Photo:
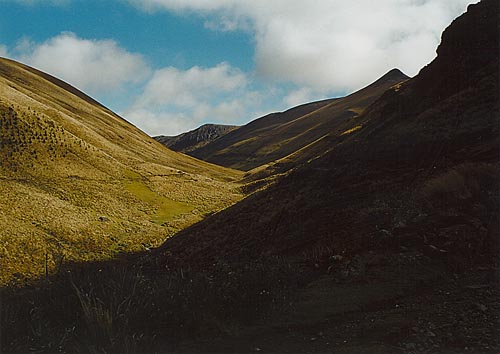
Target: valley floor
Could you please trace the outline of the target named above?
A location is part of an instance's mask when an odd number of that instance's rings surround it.
[[[357,264],[345,267],[331,274],[321,275],[301,289],[295,301],[284,313],[227,336],[185,344],[176,352],[251,353],[375,353],[498,353],[500,349],[500,287],[498,270],[481,267],[459,275],[450,273],[435,261],[417,252],[404,251],[395,255],[377,255],[373,254],[358,258]]]

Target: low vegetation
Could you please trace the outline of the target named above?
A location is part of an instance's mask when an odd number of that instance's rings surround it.
[[[174,351],[183,341],[215,335],[237,333],[239,328],[270,317],[277,311],[292,304],[291,292],[296,288],[296,269],[281,259],[267,258],[243,264],[216,263],[203,271],[180,267],[175,269],[156,268],[132,265],[125,261],[106,262],[87,265],[66,264],[58,273],[31,286],[20,289],[13,287],[2,291],[3,304],[0,311],[2,333],[1,352],[58,352],[91,353],[113,352],[128,353]]]
[[[194,208],[193,206],[175,201],[167,198],[153,191],[141,181],[134,181],[126,182],[125,186],[126,190],[133,194],[138,199],[146,203],[149,203],[156,206],[157,208],[152,218],[152,221],[157,224],[163,225],[167,222],[170,221],[179,215],[191,212]]]
[[[426,237],[426,243],[432,246],[434,251],[441,254],[442,258],[450,265],[454,271],[462,271],[481,264],[494,264],[498,262],[499,244],[498,236],[500,232],[500,185],[500,168],[497,164],[475,163],[467,163],[459,165],[445,173],[430,179],[422,189],[419,196],[423,206],[422,210],[427,214]]]

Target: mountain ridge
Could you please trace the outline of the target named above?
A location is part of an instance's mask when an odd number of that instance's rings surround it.
[[[203,259],[211,262],[216,248],[218,258],[227,257],[231,259],[275,255],[299,257],[318,248],[351,254],[376,249],[390,240],[382,241],[384,230],[427,253],[428,242],[448,250],[448,261],[457,262],[467,252],[460,240],[446,241],[444,233],[433,234],[432,227],[443,229],[451,227],[446,215],[454,205],[443,206],[438,198],[455,198],[456,194],[465,193],[468,207],[461,211],[464,220],[478,219],[469,208],[476,202],[489,212],[475,221],[490,231],[487,244],[474,244],[478,252],[490,260],[497,254],[495,220],[499,220],[497,207],[486,200],[498,190],[498,173],[500,123],[498,119],[498,23],[491,15],[498,6],[493,0],[469,6],[468,12],[457,19],[444,31],[440,53],[449,45],[446,39],[466,30],[471,37],[467,46],[453,47],[459,55],[439,56],[415,77],[387,90],[356,119],[362,128],[343,134],[329,136],[318,141],[319,151],[326,151],[321,157],[306,162],[268,188],[259,192],[208,220],[183,231],[160,248],[157,254],[177,254],[176,260]],[[483,185],[487,193],[466,191],[447,180],[453,178]],[[474,57],[481,52],[482,67],[461,64],[469,55]],[[425,87],[448,93],[435,97],[428,97]],[[461,77],[468,77],[462,86],[448,85],[448,78],[453,82]],[[448,67],[439,77],[427,74]],[[467,232],[475,234],[479,231],[474,227]],[[469,31],[477,26],[481,31]]]
[[[257,119],[196,150],[189,152],[192,156],[224,166],[248,171],[255,168],[285,157],[303,148],[321,137],[325,134],[339,129],[347,121],[354,119],[370,104],[387,89],[409,78],[397,69],[393,69],[371,84],[364,88],[344,97],[324,100],[301,105],[279,113],[273,113]]]

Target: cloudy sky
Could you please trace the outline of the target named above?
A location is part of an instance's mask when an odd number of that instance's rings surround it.
[[[396,66],[411,77],[433,59],[443,30],[474,1],[464,0],[0,0],[0,56],[9,57],[40,69],[61,78],[94,97],[151,135],[172,135],[192,129],[206,122],[242,124],[269,112],[282,110],[313,100],[344,95],[365,86]]]

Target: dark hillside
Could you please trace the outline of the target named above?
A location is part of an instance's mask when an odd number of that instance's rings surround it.
[[[222,257],[252,257],[258,254],[277,254],[300,255],[317,247],[332,246],[335,252],[361,252],[377,245],[384,234],[383,230],[409,238],[408,242],[428,248],[429,236],[424,229],[449,213],[455,213],[449,220],[465,219],[469,223],[488,230],[490,237],[494,237],[497,203],[491,199],[498,188],[496,181],[499,155],[498,84],[498,22],[491,20],[496,1],[485,1],[478,5],[470,6],[469,12],[458,19],[443,33],[443,41],[438,50],[439,56],[416,77],[387,92],[357,119],[363,127],[340,141],[335,137],[324,138],[323,145],[330,144],[332,149],[328,154],[303,166],[270,189],[254,195],[235,206],[183,232],[166,243],[162,248],[184,259],[210,260]],[[459,180],[449,182],[460,186],[450,185],[435,193],[464,193],[462,204],[472,208],[459,211],[434,210],[435,205],[421,204],[431,186],[439,184],[454,175]],[[469,28],[478,28],[482,30],[468,32],[468,40],[458,45],[446,42],[447,38],[455,38]],[[484,243],[478,252],[491,252],[492,243]],[[478,219],[474,208],[480,208],[484,214]],[[476,186],[473,192],[468,182]],[[441,68],[453,68],[441,72]]]
[[[415,77],[387,91],[356,119],[361,127],[342,136],[330,135],[321,140],[315,148],[326,151],[322,156],[300,166],[268,189],[254,194],[241,202],[178,234],[155,252],[154,267],[188,267],[193,270],[204,271],[221,262],[233,263],[237,270],[242,262],[279,257],[299,266],[308,279],[306,288],[298,291],[299,300],[272,327],[249,333],[222,337],[221,341],[212,341],[208,350],[247,348],[257,340],[266,350],[324,352],[334,348],[350,353],[478,352],[497,352],[500,348],[498,274],[500,247],[500,154],[498,1],[486,0],[472,6],[444,32],[437,58]]]

